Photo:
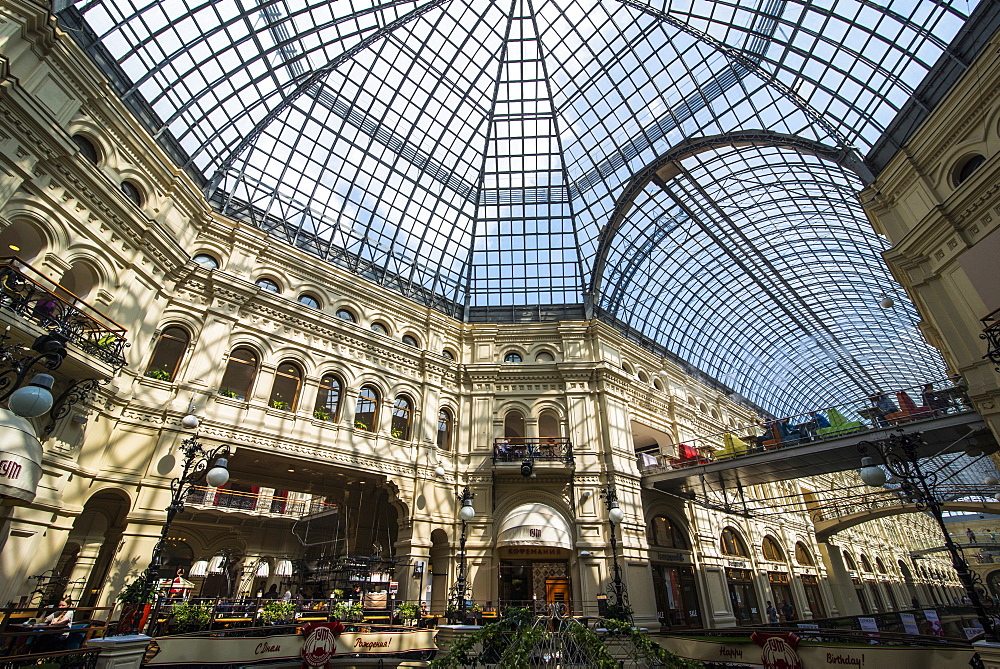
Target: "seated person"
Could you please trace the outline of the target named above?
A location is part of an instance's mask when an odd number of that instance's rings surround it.
[[[783,442],[794,442],[803,440],[805,436],[799,428],[790,424],[788,418],[784,418],[777,422],[779,434]]]
[[[73,610],[67,607],[72,607],[72,599],[68,596],[64,596],[60,601],[58,605],[60,610],[53,611],[42,620],[43,624],[55,627],[67,627],[72,623],[73,617]]]
[[[878,411],[880,415],[875,416],[874,421],[878,427],[889,427],[889,421],[884,417],[889,414],[899,412],[898,407],[893,403],[888,398],[884,393],[879,393],[869,398],[873,405]]]
[[[817,428],[830,427],[831,425],[828,419],[821,413],[817,411],[812,414],[812,421],[816,426]]]
[[[923,405],[929,407],[935,413],[942,413],[946,411],[949,405],[949,401],[941,396],[933,390],[932,383],[925,384],[921,392],[921,400]]]

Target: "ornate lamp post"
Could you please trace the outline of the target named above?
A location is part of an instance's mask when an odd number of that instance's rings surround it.
[[[958,578],[972,604],[987,639],[997,640],[997,632],[993,618],[987,611],[979,592],[986,592],[979,576],[969,568],[961,549],[952,539],[944,520],[941,501],[936,498],[933,491],[937,483],[937,473],[922,471],[916,451],[921,442],[918,434],[892,434],[886,439],[872,442],[864,440],[857,445],[862,457],[862,466],[859,473],[865,484],[876,487],[884,486],[887,479],[885,470],[876,465],[875,458],[868,454],[870,449],[881,459],[881,465],[893,475],[908,499],[912,500],[919,510],[929,512],[938,524]]]
[[[475,518],[475,512],[472,501],[476,495],[466,486],[457,497],[461,504],[458,515],[462,522],[461,529],[459,558],[460,556],[458,575],[454,589],[454,608],[458,611],[460,619],[464,619],[466,609],[467,599],[466,556],[467,522]]]
[[[610,592],[607,601],[607,607],[608,617],[632,623],[632,611],[629,604],[627,591],[621,576],[620,568],[617,557],[617,541],[614,527],[624,519],[624,512],[619,506],[616,489],[610,485],[600,491],[601,496],[604,500],[607,508],[610,530],[610,540],[612,552],[613,563],[612,567],[613,573],[609,588]]]
[[[218,488],[229,481],[228,460],[231,451],[228,445],[222,445],[210,451],[206,451],[196,434],[182,441],[180,449],[184,456],[180,476],[171,481],[170,486],[172,495],[170,504],[166,510],[166,518],[160,537],[154,547],[150,563],[145,573],[143,597],[140,601],[148,601],[158,577],[159,570],[161,566],[163,549],[173,520],[184,508],[184,502],[193,485],[203,480],[209,486]],[[189,429],[196,429],[199,424],[198,417],[189,414],[182,419],[182,426]]]

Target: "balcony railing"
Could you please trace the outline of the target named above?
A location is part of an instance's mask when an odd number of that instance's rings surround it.
[[[258,515],[266,515],[300,519],[308,516],[337,510],[337,504],[328,504],[317,498],[307,499],[290,499],[285,497],[240,491],[197,486],[193,486],[185,499],[187,504],[203,508],[212,508],[227,511],[240,511]]]
[[[545,463],[549,462],[570,465],[574,463],[574,459],[571,442],[562,437],[552,438],[511,438],[498,438],[494,440],[493,455],[493,463],[520,463],[527,460],[533,463]]]
[[[649,474],[731,458],[738,458],[766,451],[800,445],[806,443],[890,429],[895,426],[969,412],[973,409],[964,386],[953,379],[942,379],[884,394],[881,409],[870,398],[822,408],[810,412],[695,438],[673,446],[674,453],[667,454],[650,452],[638,453],[638,462],[641,472]]]
[[[983,358],[988,359],[996,365],[996,371],[1000,372],[1000,309],[997,309],[980,320],[984,327],[983,331],[979,337],[987,341],[987,351]]]
[[[16,257],[0,258],[0,309],[13,313],[44,330],[60,333],[86,353],[112,366],[116,371],[125,366],[126,329]]]

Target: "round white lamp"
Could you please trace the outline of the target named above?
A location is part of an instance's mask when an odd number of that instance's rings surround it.
[[[224,485],[228,482],[230,476],[227,468],[228,462],[226,458],[218,458],[214,466],[206,473],[206,483],[212,487],[220,487]]]
[[[884,309],[888,309],[894,306],[894,299],[888,296],[884,296],[879,302],[880,306]]]
[[[196,415],[190,414],[185,416],[181,420],[181,424],[183,428],[190,429],[195,429],[199,427],[200,421]]]
[[[444,467],[439,463],[438,463],[434,471],[436,476],[441,477],[445,475],[446,471]]]
[[[865,484],[875,487],[879,487],[885,484],[887,479],[886,474],[883,470],[875,465],[873,458],[869,456],[862,457],[862,466],[859,472],[861,478]]]
[[[611,522],[617,524],[621,523],[624,518],[624,511],[615,503],[613,507],[609,509],[609,518]]]
[[[1000,484],[1000,480],[995,476],[987,476],[984,480],[984,485],[994,486]]]
[[[51,391],[55,379],[49,374],[36,374],[30,383],[13,392],[8,401],[8,408],[16,415],[27,418],[37,418],[50,410],[54,401]]]
[[[469,521],[473,519],[475,515],[475,511],[473,507],[472,498],[462,499],[462,506],[458,514],[461,520],[465,521]]]

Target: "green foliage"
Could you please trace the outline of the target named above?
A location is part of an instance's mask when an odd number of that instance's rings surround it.
[[[394,428],[392,429],[391,430],[391,435],[394,439],[395,438],[399,439],[403,437],[403,430]]]
[[[313,411],[313,417],[317,419],[325,421],[330,420],[331,415],[330,412],[323,410],[317,409]]]
[[[700,661],[684,659],[660,646],[650,639],[649,635],[635,628],[631,623],[617,620],[606,620],[606,629],[613,634],[620,634],[630,638],[635,647],[638,657],[650,663],[654,663],[667,669],[704,669],[704,665]]]
[[[224,397],[231,398],[237,398],[239,393],[229,388],[220,388],[218,392],[219,395]]]
[[[286,411],[291,409],[290,403],[278,400],[273,400],[270,405],[274,408],[282,410],[286,410]]]
[[[146,579],[144,574],[124,586],[116,599],[123,604],[142,604],[155,602],[156,597],[156,589],[152,586],[146,592]]]
[[[333,607],[332,612],[335,619],[342,621],[360,621],[363,616],[363,609],[360,601],[352,602],[337,602]]]
[[[278,601],[270,601],[262,609],[260,615],[260,620],[265,624],[289,622],[295,614],[295,604],[290,602]]]
[[[336,599],[341,599],[344,595],[344,590],[339,588],[337,588],[332,590],[333,597]]]
[[[146,372],[145,376],[151,378],[158,380],[165,381],[171,381],[171,374],[165,370],[161,369],[151,369]]]
[[[419,607],[416,603],[410,602],[401,602],[396,609],[395,614],[400,620],[407,621],[414,621],[420,619],[420,612]]]
[[[177,631],[182,633],[199,631],[208,627],[211,620],[211,608],[208,606],[203,606],[186,602],[182,602],[172,607],[171,611],[171,620],[173,625]]]
[[[353,426],[357,429],[364,430],[369,430],[369,426],[365,423],[361,421],[355,421]]]

